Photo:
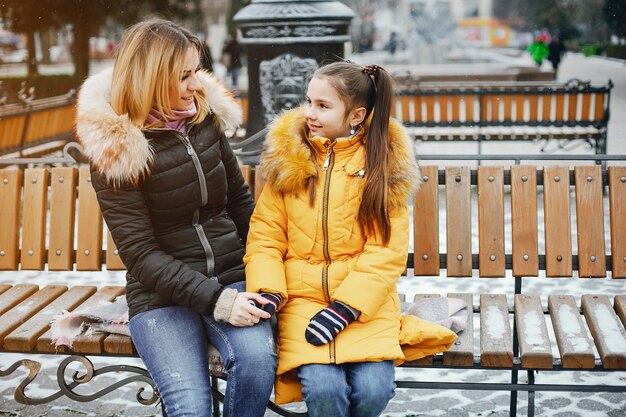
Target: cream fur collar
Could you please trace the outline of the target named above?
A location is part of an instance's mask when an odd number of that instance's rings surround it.
[[[110,93],[112,81],[112,68],[89,77],[81,87],[77,107],[77,134],[87,156],[91,162],[106,179],[114,184],[119,184],[126,181],[136,182],[142,177],[148,174],[153,155],[153,149],[141,130],[131,122],[127,115],[117,115],[113,110],[110,103]],[[199,72],[199,78],[205,89],[211,113],[215,115],[222,130],[236,128],[242,121],[242,109],[235,101],[231,92],[227,90],[220,80],[205,72]]]

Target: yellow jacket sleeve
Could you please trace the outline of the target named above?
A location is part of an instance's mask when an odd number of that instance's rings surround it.
[[[359,256],[354,268],[346,277],[333,294],[332,298],[345,303],[360,311],[359,321],[366,322],[375,314],[391,291],[395,291],[397,281],[405,269],[408,249],[409,231],[408,204],[394,210],[390,213],[391,237],[388,245],[384,245],[382,238],[378,233],[374,236],[368,236],[363,251]]]
[[[244,258],[247,291],[254,292],[270,292],[280,294],[283,298],[283,304],[287,299],[287,289],[284,262],[284,257],[287,251],[287,216],[282,194],[275,192],[270,185],[266,184],[257,203],[250,221],[250,226],[247,239],[246,254]]]

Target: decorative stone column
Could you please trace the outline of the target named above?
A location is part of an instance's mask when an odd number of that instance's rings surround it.
[[[251,4],[239,11],[234,17],[234,21],[242,34],[240,41],[247,57],[248,67],[248,120],[246,128],[248,138],[260,131],[284,109],[296,107],[304,101],[307,86],[312,74],[321,63],[338,60],[344,57],[344,43],[349,40],[348,29],[349,24],[354,15],[353,11],[342,3],[332,0],[252,0]],[[238,152],[241,163],[256,165],[264,137],[262,133],[254,140],[244,145]]]

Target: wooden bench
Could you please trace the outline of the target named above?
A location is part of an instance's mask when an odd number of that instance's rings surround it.
[[[403,365],[403,372],[415,367],[478,370],[490,369],[511,374],[511,382],[457,382],[397,380],[398,388],[485,390],[511,391],[511,416],[517,412],[517,391],[528,391],[528,415],[534,415],[534,391],[567,391],[626,392],[626,385],[585,385],[569,380],[562,384],[539,384],[534,381],[535,371],[602,371],[626,370],[626,280],[626,241],[625,215],[626,198],[626,156],[602,159],[609,165],[553,166],[516,165],[512,166],[451,167],[423,166],[424,182],[413,203],[414,240],[403,282],[435,276],[442,286],[457,276],[469,284],[480,277],[513,284],[511,290],[488,293],[454,292],[446,296],[462,298],[473,308],[466,329],[448,352]],[[93,271],[125,269],[104,226],[86,166],[0,171],[0,270]],[[90,401],[135,379],[152,386],[148,373],[140,368],[119,365],[96,371],[87,357],[107,356],[136,357],[130,338],[116,335],[80,336],[72,350],[52,348],[48,322],[57,311],[75,309],[123,294],[124,287],[47,285],[43,288],[17,281],[0,285],[0,351],[29,354],[42,353],[69,356],[59,365],[61,379],[69,362],[80,361],[88,371],[85,377],[75,376],[71,383],[59,381],[61,390],[45,398],[31,398],[24,393],[27,386],[38,374],[38,363],[28,358],[0,372],[4,377],[23,364],[31,371],[15,392],[15,400],[25,404],[41,404],[65,395],[77,401]],[[76,393],[73,388],[111,370],[132,373],[108,388],[90,396]],[[619,288],[601,296],[595,292],[581,295],[558,289],[584,279],[604,288],[608,276]],[[523,277],[552,283],[558,290],[533,293],[521,291]],[[246,165],[241,169],[257,198],[264,184],[260,171]],[[306,414],[269,405],[271,409],[285,416],[302,416]],[[528,372],[528,384],[518,381],[518,372]],[[140,399],[147,404],[157,402],[157,394]],[[439,233],[445,211],[445,236]],[[575,216],[575,233],[570,227]],[[440,210],[440,201],[445,203],[445,210]],[[418,294],[431,297],[444,294]]]
[[[508,83],[428,83],[400,87],[394,108],[393,115],[404,124],[415,139],[425,141],[478,141],[480,154],[482,142],[491,141],[545,141],[541,150],[546,151],[551,140],[556,141],[555,147],[567,149],[585,143],[599,154],[607,154],[607,128],[609,117],[610,92],[614,84],[610,80],[606,86],[592,86],[586,82],[573,80],[566,83],[526,82]]]
[[[66,143],[74,139],[75,106],[76,94],[73,90],[64,95],[36,100],[27,100],[22,103],[0,106],[0,156],[8,154],[18,153],[22,157],[34,157],[47,154],[63,148]]]

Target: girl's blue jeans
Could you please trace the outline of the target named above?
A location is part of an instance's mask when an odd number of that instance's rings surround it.
[[[265,413],[267,404],[273,387],[277,360],[270,322],[265,320],[252,327],[235,327],[225,322],[216,322],[212,316],[202,316],[188,307],[172,306],[139,313],[130,320],[130,331],[136,348],[154,381],[165,406],[168,417],[210,417],[212,402],[207,347],[208,341],[217,348],[221,355],[228,374],[223,411],[224,417],[262,417]],[[245,282],[239,282],[228,286],[245,292]]]
[[[375,417],[380,416],[395,393],[395,366],[394,361],[385,361],[381,362],[369,362],[349,363],[340,365],[326,364],[311,364],[301,366],[297,372],[303,386],[302,392],[307,406],[307,410],[310,417]]]

